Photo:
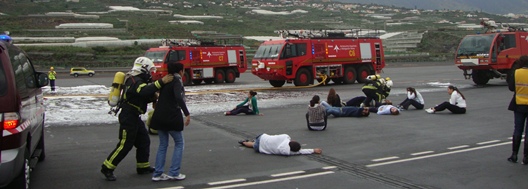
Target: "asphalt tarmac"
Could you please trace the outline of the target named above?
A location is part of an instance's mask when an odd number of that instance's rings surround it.
[[[429,114],[422,110],[409,109],[397,116],[372,114],[365,118],[330,117],[328,129],[320,132],[308,131],[304,117],[310,97],[306,96],[306,103],[261,109],[265,116],[224,116],[221,109],[210,114],[191,117],[191,124],[184,129],[185,147],[181,172],[188,176],[184,181],[151,182],[150,175],[136,175],[135,170],[135,150],[131,151],[115,171],[118,180],[114,182],[105,181],[99,171],[103,161],[118,142],[118,125],[50,126],[46,128],[46,160],[38,164],[32,173],[31,188],[55,189],[78,188],[277,188],[447,188],[527,188],[528,167],[519,163],[515,164],[506,161],[511,152],[511,136],[513,132],[513,113],[506,108],[513,94],[507,88],[505,81],[496,79],[484,86],[475,86],[471,80],[464,80],[461,70],[452,65],[440,64],[424,66],[409,65],[388,66],[382,75],[391,77],[396,82],[389,99],[398,104],[405,98],[404,91],[406,87],[413,86],[424,95],[427,108],[449,99],[445,85],[451,84],[459,87],[466,98],[468,106],[466,114],[456,115],[445,112]],[[303,148],[323,148],[323,154],[285,157],[259,154],[248,148],[242,147],[236,142],[241,139],[252,138],[262,133],[275,134],[287,134],[301,143]],[[335,88],[343,100],[362,95],[361,84],[347,85],[331,85],[304,89],[288,89],[284,93],[301,90],[311,95],[318,94],[324,99],[330,88]],[[68,78],[68,83],[108,83],[108,77],[99,80],[95,78]],[[242,85],[257,82],[267,83],[246,72],[237,82]],[[151,134],[151,163],[154,164],[159,138]]]

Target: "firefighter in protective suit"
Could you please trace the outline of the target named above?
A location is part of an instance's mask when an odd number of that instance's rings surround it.
[[[115,148],[104,161],[102,167],[101,171],[109,182],[117,180],[113,173],[117,166],[125,157],[132,148],[136,147],[137,174],[150,174],[155,170],[149,164],[150,143],[150,139],[144,123],[141,119],[141,115],[145,113],[147,108],[147,104],[156,100],[155,93],[164,85],[172,81],[175,76],[168,75],[151,83],[151,72],[155,72],[155,67],[153,63],[149,58],[144,57],[140,57],[135,60],[133,68],[126,75],[124,86],[124,90],[120,105],[121,110],[118,116],[120,125],[119,132],[119,142]]]
[[[378,75],[370,75],[372,76],[368,76],[363,87],[362,86],[362,90],[366,97],[362,104],[361,102],[360,108],[361,107],[367,107],[371,106],[371,101],[374,100],[374,102],[378,102],[381,100],[381,96],[378,92],[379,87],[380,89],[381,83],[379,80],[382,77]]]

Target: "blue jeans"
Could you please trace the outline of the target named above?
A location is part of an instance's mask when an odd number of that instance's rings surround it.
[[[260,138],[262,134],[258,135],[260,136],[257,136],[254,142],[253,147],[256,153],[257,152],[258,154],[259,150]]]
[[[184,149],[184,139],[182,131],[166,131],[158,130],[158,134],[160,142],[156,158],[155,168],[155,172],[153,174],[154,177],[161,176],[164,171],[164,167],[166,159],[167,148],[168,148],[169,135],[172,137],[175,143],[174,149],[171,162],[172,162],[168,173],[169,176],[178,176],[180,173],[181,162]]]

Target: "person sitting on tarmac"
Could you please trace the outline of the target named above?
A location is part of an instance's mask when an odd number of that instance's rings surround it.
[[[333,107],[326,102],[322,100],[321,105],[325,107],[327,115],[332,115],[335,117],[366,117],[370,114],[369,112],[369,108],[367,107],[343,106],[345,107]]]
[[[320,98],[318,95],[314,95],[312,99],[308,108],[308,112],[306,114],[307,126],[309,130],[314,131],[321,131],[326,129],[327,125],[327,116],[325,107],[323,107],[320,103]]]
[[[259,111],[257,103],[257,97],[256,99],[257,92],[251,90],[251,91],[248,92],[248,95],[246,99],[241,103],[236,106],[233,110],[225,112],[224,114],[227,116],[230,115],[236,115],[240,113],[244,113],[247,115],[264,115],[261,113],[259,113]]]
[[[242,140],[237,142],[241,145],[250,148],[252,148],[258,153],[276,155],[281,155],[288,156],[292,155],[309,154],[321,154],[323,150],[319,148],[309,149],[301,149],[301,146],[299,142],[291,140],[290,136],[286,134],[273,135],[269,135],[264,133],[255,138],[255,139],[251,141],[246,139],[247,140]]]
[[[411,105],[415,107],[417,109],[423,109],[424,107],[424,100],[422,96],[416,89],[412,87],[408,87],[407,90],[407,96],[405,100],[401,102],[398,106],[399,108],[404,110],[408,110],[409,106]]]
[[[329,91],[326,102],[334,107],[342,107],[343,105],[342,101],[341,101],[340,97],[336,92],[334,88],[331,88]]]

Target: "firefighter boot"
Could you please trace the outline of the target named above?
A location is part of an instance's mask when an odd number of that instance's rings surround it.
[[[517,163],[518,158],[517,157],[520,146],[521,141],[522,139],[522,135],[513,135],[512,140],[512,153],[511,155],[507,160],[513,163]],[[523,161],[524,163],[524,160]]]
[[[141,174],[139,175],[145,174],[149,174],[154,172],[155,170],[155,168],[151,167],[146,167],[144,168],[137,168],[136,171],[137,169],[137,174]]]
[[[105,165],[102,165],[101,174],[102,172],[105,177],[107,181],[116,181],[116,178],[113,173],[114,170],[112,169],[107,168]]]

